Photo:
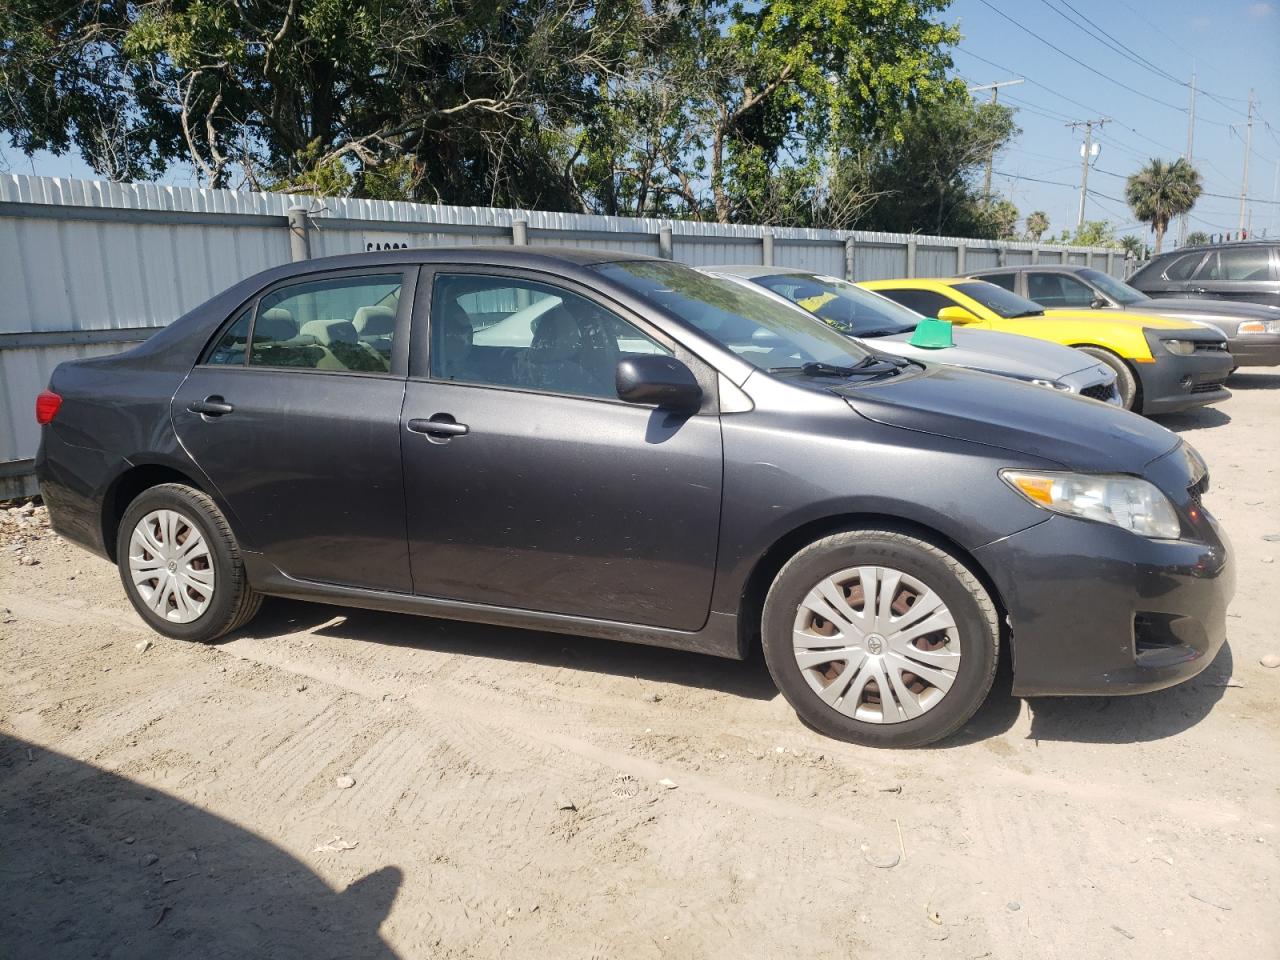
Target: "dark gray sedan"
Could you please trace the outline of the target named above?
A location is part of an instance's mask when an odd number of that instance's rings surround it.
[[[986,697],[1006,645],[1018,694],[1134,693],[1165,687],[1200,673],[1222,644],[1235,573],[1225,538],[1205,507],[1206,465],[1174,433],[1113,406],[956,368],[875,354],[778,298],[662,260],[598,251],[474,247],[372,253],[285,265],[238,283],[124,354],[60,364],[35,407],[43,434],[36,467],[56,531],[117,564],[125,593],[146,623],[169,638],[209,642],[246,625],[268,595],[622,640],[744,659],[759,645],[779,688],[805,722],[832,736],[883,747],[925,744],[960,729]],[[522,340],[507,320],[539,304]]]
[[[1151,314],[1205,323],[1220,329],[1228,338],[1228,349],[1238,366],[1268,366],[1280,364],[1280,307],[1207,298],[1150,297],[1126,283],[1098,270],[1084,266],[1039,264],[997,268],[973,272],[970,276],[996,284],[1036,302],[1044,308],[1089,308]]]

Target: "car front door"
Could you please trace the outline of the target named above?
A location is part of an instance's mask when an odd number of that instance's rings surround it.
[[[693,367],[705,384],[711,372],[642,321],[585,289],[538,274],[442,267],[420,278],[414,342],[401,430],[413,587],[418,595],[503,607],[685,630],[699,629],[708,617],[719,533],[722,468],[721,433],[713,396],[698,415],[678,415],[617,400],[615,381],[616,362],[630,354],[669,352]]]
[[[410,589],[398,421],[405,387],[408,322],[417,267],[408,272],[398,267],[307,276],[269,288],[227,322],[178,391],[172,405],[174,427],[182,443],[231,510],[240,541],[292,578],[408,593]]]

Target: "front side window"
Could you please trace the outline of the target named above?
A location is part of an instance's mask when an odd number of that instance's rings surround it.
[[[764,293],[735,282],[713,277],[672,262],[638,260],[596,264],[592,269],[712,339],[758,368],[773,370],[798,368],[811,362],[847,367],[870,356],[864,348],[819,320]]]
[[[901,289],[883,289],[876,291],[897,303],[923,316],[936,318],[942,309],[949,306],[957,306],[956,301],[942,294],[929,290],[905,288]]]
[[[398,274],[379,276],[345,277],[288,285],[261,297],[253,326],[249,366],[383,373],[389,372],[402,279]]]
[[[209,350],[203,361],[208,364],[225,365],[239,365],[244,364],[253,313],[252,309],[247,309],[227,328],[219,339]]]
[[[970,298],[1005,319],[1043,315],[1043,310],[1039,304],[991,284],[982,282],[967,282],[953,285],[956,291]]]
[[[667,354],[671,352],[627,321],[586,298],[568,290],[546,284],[512,278],[463,274],[436,276],[431,299],[430,377],[472,384],[512,387],[564,395],[616,400],[616,368],[620,359],[643,354]]]
[[[910,311],[887,299],[843,280],[822,275],[789,273],[753,278],[753,282],[797,304],[815,315],[840,332],[853,336],[880,336],[913,331],[920,318]]]
[[[1126,283],[1106,273],[1091,268],[1080,272],[1079,276],[1103,292],[1118,303],[1126,306],[1148,301],[1149,297]]]
[[[1270,261],[1269,252],[1266,247],[1258,246],[1222,250],[1211,253],[1203,268],[1197,273],[1197,279],[1225,281],[1267,281],[1273,279]]]

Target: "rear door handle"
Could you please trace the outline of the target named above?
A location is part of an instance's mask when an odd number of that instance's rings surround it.
[[[450,414],[437,414],[429,419],[409,419],[407,426],[410,431],[427,435],[429,437],[448,438],[465,435],[469,433],[468,425],[456,422]]]
[[[212,395],[201,401],[195,401],[188,406],[189,412],[200,414],[209,417],[217,417],[233,413],[235,406],[226,402],[222,396]]]

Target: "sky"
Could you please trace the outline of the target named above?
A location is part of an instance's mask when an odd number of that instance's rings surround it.
[[[955,0],[942,18],[959,26],[964,36],[953,56],[956,74],[974,86],[1021,78],[1025,82],[1000,90],[1000,101],[1016,108],[1021,135],[996,158],[992,189],[1013,200],[1023,215],[1037,209],[1048,213],[1051,235],[1076,226],[1082,130],[1068,127],[1070,121],[1111,118],[1094,132],[1100,151],[1090,171],[1086,219],[1107,219],[1119,232],[1150,238],[1150,228],[1137,222],[1123,201],[1124,178],[1153,156],[1170,161],[1186,154],[1191,73],[1195,71],[1198,90],[1192,159],[1203,175],[1205,194],[1191,215],[1189,229],[1214,234],[1238,229],[1247,100],[1252,87],[1256,105],[1249,173],[1249,222],[1253,233],[1280,236],[1280,166],[1280,0]],[[0,151],[0,169],[51,176],[95,177],[77,154],[24,156],[11,149]],[[171,184],[195,185],[192,168],[178,164],[163,179]]]
[[[1194,68],[1198,89],[1192,160],[1203,175],[1205,192],[1226,197],[1202,196],[1192,213],[1189,229],[1213,233],[1237,230],[1244,157],[1246,108],[1250,87],[1255,93],[1255,110],[1249,178],[1253,232],[1280,236],[1280,204],[1274,203],[1280,147],[1280,0],[973,0],[955,0],[945,18],[958,24],[964,36],[953,57],[958,75],[975,86],[1020,77],[1026,82],[1001,89],[1000,101],[1016,108],[1021,134],[996,160],[992,187],[1013,200],[1023,214],[1039,208],[1049,215],[1051,233],[1074,227],[1077,218],[1083,129],[1066,126],[1071,120],[1113,118],[1094,133],[1101,149],[1089,176],[1089,189],[1102,195],[1087,198],[1086,219],[1108,219],[1119,231],[1151,238],[1148,226],[1136,223],[1123,200],[1124,178],[1152,156],[1170,160],[1186,155],[1191,74]],[[1069,20],[1077,12],[1096,37]]]

